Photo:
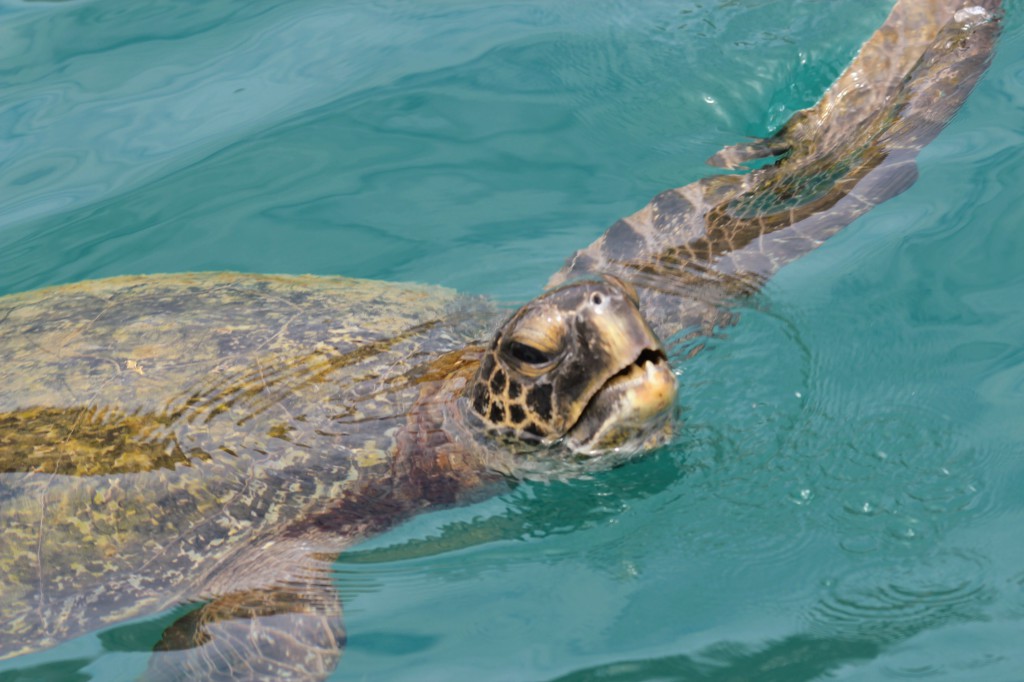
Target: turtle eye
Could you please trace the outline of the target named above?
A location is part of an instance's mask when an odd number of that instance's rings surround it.
[[[552,358],[550,354],[544,352],[532,346],[516,341],[512,341],[507,345],[507,350],[510,355],[517,360],[524,363],[534,365],[540,365],[550,362]]]

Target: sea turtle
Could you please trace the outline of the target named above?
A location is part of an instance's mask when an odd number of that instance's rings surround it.
[[[209,637],[221,647],[243,646],[252,614],[260,614],[261,658],[247,654],[231,664],[231,675],[281,677],[293,664],[310,674],[327,672],[338,654],[341,632],[324,557],[430,506],[453,504],[497,486],[558,437],[587,453],[619,446],[631,451],[662,438],[677,386],[659,342],[637,310],[634,291],[612,278],[582,281],[543,295],[520,310],[487,345],[474,343],[494,312],[447,289],[342,278],[218,274],[117,277],[0,298],[0,475],[1,652],[15,655],[138,614],[193,600],[210,600],[165,633],[162,648],[191,647]],[[212,676],[203,657],[191,661],[173,657],[194,680]]]
[[[336,665],[344,636],[329,570],[332,559],[352,543],[426,509],[476,500],[524,476],[562,476],[616,463],[668,439],[677,387],[659,337],[699,334],[729,320],[729,302],[756,289],[771,273],[913,181],[913,157],[959,107],[987,63],[997,32],[998,1],[903,0],[819,104],[795,117],[774,138],[725,150],[714,161],[727,165],[763,155],[787,153],[779,162],[748,174],[718,175],[663,194],[571,259],[545,292],[503,321],[493,305],[442,288],[331,277],[189,274],[120,277],[0,297],[0,626],[0,659],[19,655],[113,623],[191,602],[196,605],[165,630],[147,674],[152,679],[321,679]]]

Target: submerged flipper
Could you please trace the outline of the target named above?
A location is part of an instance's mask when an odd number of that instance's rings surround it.
[[[332,588],[323,586],[312,592],[306,589],[296,591],[286,587],[275,589],[259,589],[229,594],[219,597],[188,613],[169,627],[156,647],[144,678],[146,682],[182,682],[194,680],[299,680],[311,682],[325,679],[338,664],[345,639],[339,602]]]

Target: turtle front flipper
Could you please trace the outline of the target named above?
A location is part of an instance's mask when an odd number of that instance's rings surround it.
[[[641,210],[616,222],[591,245],[573,254],[547,284],[552,289],[573,278],[600,273],[613,275],[635,287],[642,311],[658,337],[696,339],[734,321],[728,311],[763,285],[781,267],[811,251],[873,207],[907,189],[917,177],[914,159],[922,148],[936,136],[957,111],[988,66],[1000,30],[1001,0],[898,0],[888,18],[817,104],[794,114],[778,132],[765,140],[727,147],[709,161],[729,168],[754,159],[784,153],[777,161],[747,173],[718,174],[660,194]]]
[[[189,680],[323,680],[333,671],[339,661],[345,640],[339,598],[324,575],[316,585],[302,585],[299,590],[293,585],[231,593],[217,598],[190,612],[168,627],[155,649],[143,679],[147,682],[183,682]]]

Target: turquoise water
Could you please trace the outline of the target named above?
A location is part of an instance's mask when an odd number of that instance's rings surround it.
[[[579,482],[524,485],[506,497],[419,518],[340,559],[336,569],[350,641],[335,679],[400,680],[1024,680],[1024,265],[1024,2],[1011,0],[995,63],[953,123],[920,157],[920,180],[908,192],[868,214],[816,252],[783,270],[709,351],[680,366],[683,427],[672,446],[634,464]],[[0,2],[0,294],[114,274],[215,269],[327,273],[443,284],[513,303],[533,297],[567,256],[666,187],[683,185],[709,173],[702,159],[745,135],[762,135],[817,98],[888,11],[889,1],[628,0],[440,0],[353,2]],[[49,651],[0,663],[0,679],[130,680],[174,613],[75,640]]]

